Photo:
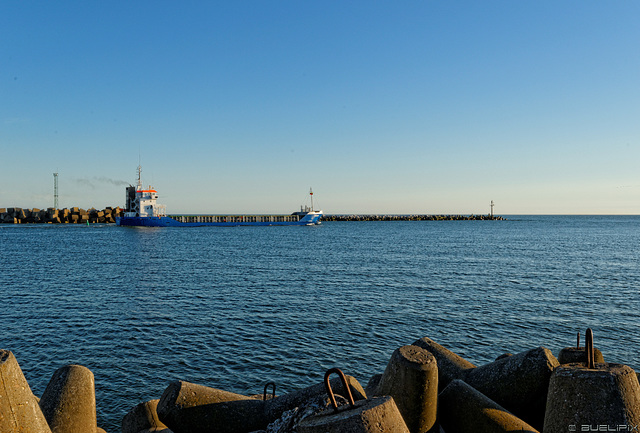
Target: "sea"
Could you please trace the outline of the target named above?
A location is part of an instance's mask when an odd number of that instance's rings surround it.
[[[275,381],[278,395],[321,382],[326,369],[337,367],[366,385],[372,375],[382,372],[394,350],[427,336],[479,366],[504,353],[516,353],[544,345],[557,355],[561,348],[575,346],[578,333],[593,329],[595,345],[607,360],[640,369],[640,216],[507,216],[505,221],[328,222],[312,227],[275,227],[127,228],[110,225],[0,225],[0,291],[2,298],[0,348],[13,351],[35,395],[41,396],[55,370],[67,364],[81,364],[95,373],[98,425],[110,433],[120,432],[122,417],[139,402],[160,398],[170,381],[181,380],[248,395],[262,394],[266,383]]]

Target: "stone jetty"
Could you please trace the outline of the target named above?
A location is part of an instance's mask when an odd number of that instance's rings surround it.
[[[125,433],[478,433],[502,433],[520,431],[531,433],[598,432],[640,432],[640,387],[637,374],[629,366],[605,362],[602,354],[596,357],[591,335],[588,346],[567,349],[585,352],[586,361],[562,363],[545,347],[535,347],[477,367],[429,338],[425,337],[395,350],[364,389],[357,380],[334,367],[326,372],[324,381],[284,395],[267,395],[268,383],[263,394],[250,396],[178,380],[171,382],[159,398],[137,404],[123,417],[120,432]],[[84,367],[76,365],[63,366],[55,372],[41,399],[33,395],[12,352],[0,349],[0,433],[48,433],[103,432],[96,424],[96,405],[93,374]]]
[[[502,216],[482,215],[430,215],[424,214],[402,215],[376,214],[355,214],[353,215],[323,215],[320,221],[350,221],[422,221],[464,221],[487,220],[505,220]]]
[[[98,210],[94,208],[86,210],[78,207],[59,209],[51,208],[46,209],[0,208],[0,223],[15,224],[43,223],[60,224],[74,223],[78,224],[97,223],[115,223],[116,216],[122,216],[123,210],[118,207],[107,207],[101,210]]]

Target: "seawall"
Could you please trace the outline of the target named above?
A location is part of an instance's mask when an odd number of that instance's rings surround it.
[[[372,214],[367,215],[361,214],[356,214],[352,215],[325,215],[320,219],[323,221],[457,221],[480,220],[504,220],[504,218],[499,216],[485,215],[434,215],[420,214],[406,215]]]
[[[122,215],[123,210],[118,207],[106,207],[105,209],[99,210],[93,208],[86,210],[78,207],[59,209],[52,208],[44,209],[25,209],[24,208],[0,208],[0,223],[17,224],[42,223],[61,224],[75,223],[79,224],[96,223],[115,223],[115,218]]]
[[[529,433],[604,432],[636,432],[640,424],[640,385],[636,372],[626,365],[605,362],[601,354],[596,363],[592,329],[587,329],[585,346],[564,348],[557,359],[547,347],[539,346],[514,354],[508,353],[498,356],[495,361],[477,366],[426,336],[396,349],[391,355],[386,365],[380,365],[365,386],[336,368],[326,370],[324,383],[310,383],[305,387],[286,394],[276,395],[276,383],[268,382],[261,395],[245,395],[180,380],[172,380],[163,393],[152,400],[139,402],[119,421],[111,420],[111,433],[259,433],[438,433],[503,433],[521,431]],[[0,350],[0,432],[66,433],[105,432],[97,426],[94,374],[81,365],[65,365],[56,370],[40,399],[33,394],[13,353],[8,350]],[[579,356],[563,359],[562,352],[568,350]],[[339,395],[339,409],[334,393]],[[334,373],[340,377],[329,380]]]

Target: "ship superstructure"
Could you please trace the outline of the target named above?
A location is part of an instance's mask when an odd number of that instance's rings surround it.
[[[157,191],[150,186],[146,189],[143,189],[141,178],[142,167],[138,166],[137,171],[138,175],[137,186],[130,186],[126,188],[126,204],[124,214],[125,217],[159,217],[166,216],[166,206],[157,204],[156,201],[158,197]]]

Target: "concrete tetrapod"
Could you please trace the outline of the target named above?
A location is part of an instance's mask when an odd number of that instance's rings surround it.
[[[325,389],[322,383],[265,401],[251,398],[246,396],[204,386],[181,381],[175,381],[165,390],[158,404],[157,409],[159,419],[175,433],[243,433],[264,429],[267,425],[280,417],[282,413],[295,407],[309,399],[325,393]],[[346,376],[355,399],[365,399],[364,390],[354,378]],[[334,379],[331,383],[337,394],[341,393],[342,386],[339,379]]]
[[[94,376],[90,370],[80,365],[67,365],[56,370],[40,400],[40,406],[51,429],[52,433],[92,433],[96,431],[97,427]]]
[[[51,431],[34,395],[31,390],[14,355],[9,351],[0,349],[0,432],[5,433],[23,432],[34,433],[50,433]]]
[[[439,391],[445,388],[452,380],[459,379],[463,379],[470,370],[475,368],[475,365],[430,339],[425,337],[414,342],[413,345],[428,350],[436,359],[438,367],[438,381]]]
[[[537,429],[541,430],[543,426],[549,380],[553,371],[559,364],[549,349],[540,347],[495,361],[469,371],[464,381],[506,409]]]
[[[354,407],[342,405],[337,412],[332,409],[326,410],[317,415],[306,418],[297,425],[297,433],[410,433],[391,395],[356,401]]]
[[[122,421],[121,433],[171,433],[167,426],[160,421],[157,414],[157,407],[159,400],[156,399],[138,404],[126,414]]]
[[[587,355],[584,347],[570,347],[561,349],[558,356],[558,360],[560,364],[583,363],[587,361]],[[600,349],[594,348],[595,363],[604,363],[604,359]]]
[[[583,364],[569,364],[558,367],[551,376],[544,425],[544,433],[563,433],[571,431],[619,431],[630,432],[640,430],[640,387],[637,376],[631,368],[625,365],[609,363],[600,363],[591,368]]]
[[[381,396],[386,395],[392,396],[408,428],[411,433],[423,433],[437,430],[436,418],[437,414],[438,382],[438,366],[435,358],[428,350],[412,345],[400,347],[394,351],[380,380],[375,395]]]
[[[175,433],[205,433],[209,432],[224,433],[240,433],[263,429],[266,425],[265,420],[264,408],[265,402],[242,395],[183,381],[174,381],[167,387],[159,401],[157,408],[158,418]]]
[[[326,391],[324,383],[319,383],[290,393],[279,396],[271,400],[268,400],[265,408],[269,423],[280,417],[284,411],[290,410],[315,397],[325,394]],[[353,376],[345,375],[346,379],[353,397],[355,401],[367,399],[365,391],[357,380]],[[334,378],[329,383],[336,394],[343,396],[347,394],[343,384],[339,378]]]
[[[538,432],[534,428],[461,380],[454,380],[446,387],[439,396],[438,418],[440,423],[445,432],[468,433],[497,433],[514,431],[531,432]]]

